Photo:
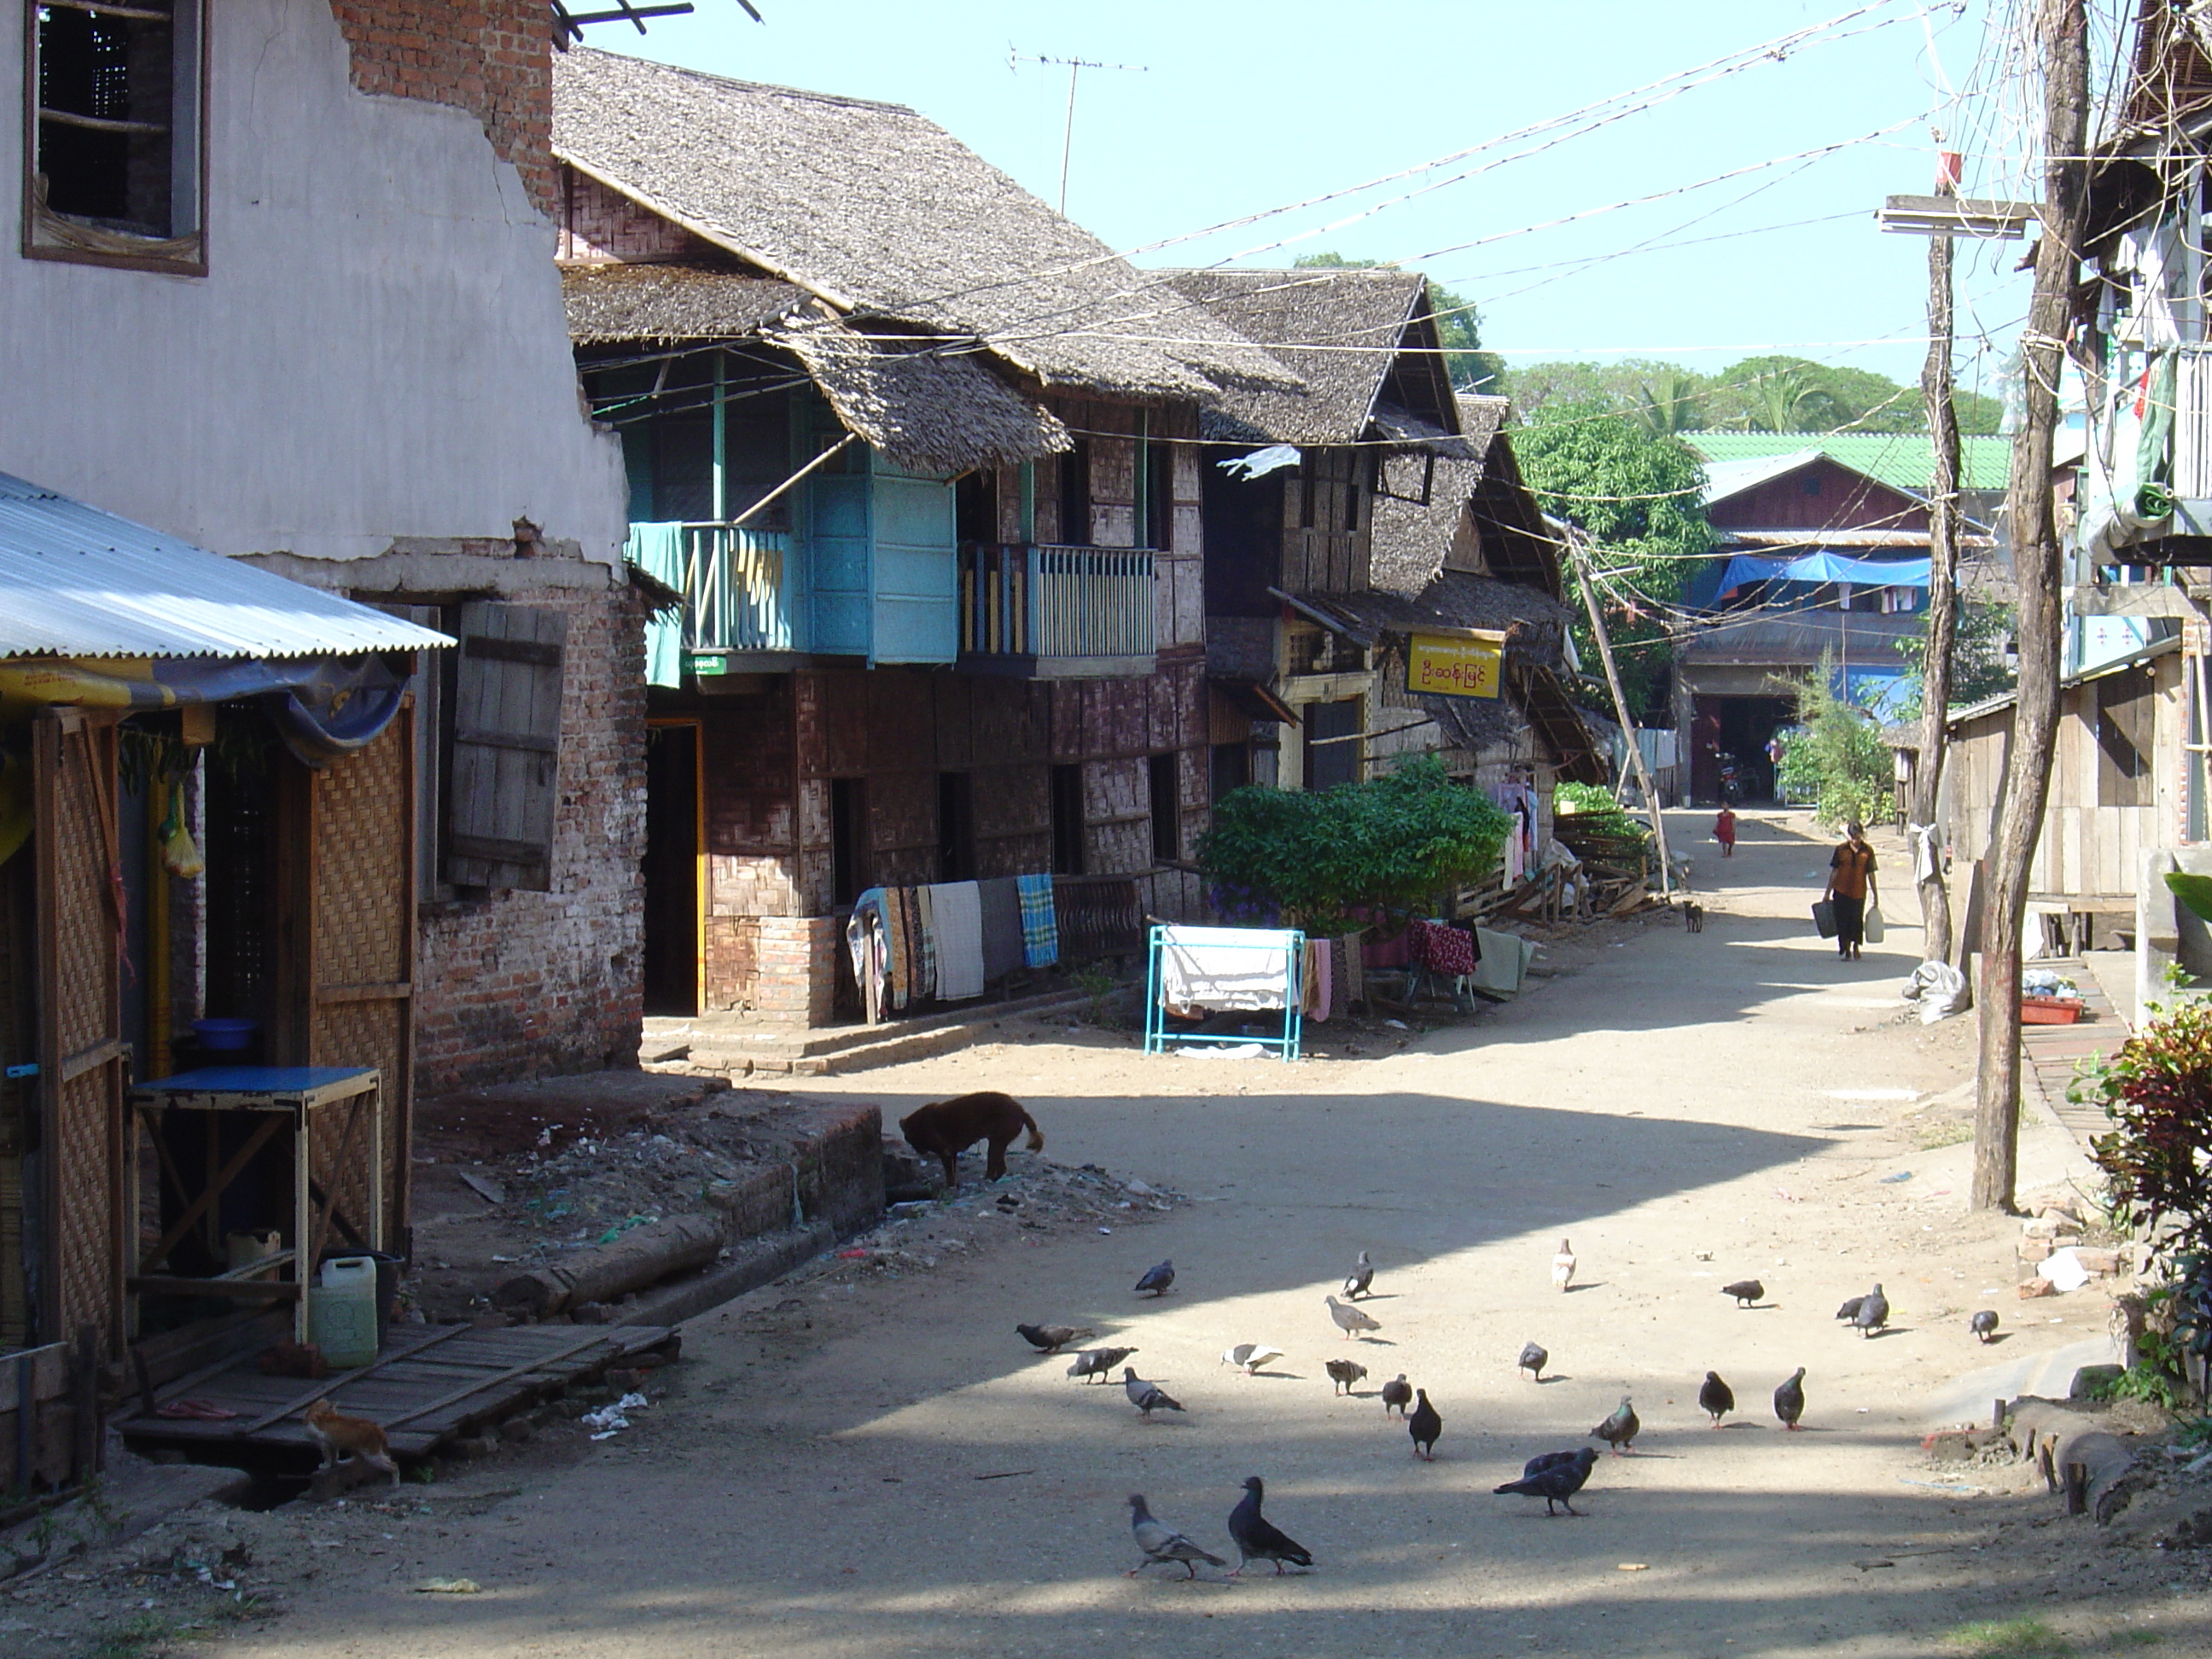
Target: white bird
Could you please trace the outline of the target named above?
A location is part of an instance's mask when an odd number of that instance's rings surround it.
[[[1220,1364],[1238,1366],[1249,1376],[1257,1375],[1265,1366],[1284,1357],[1282,1351],[1263,1343],[1241,1343],[1224,1351],[1220,1357]]]
[[[1569,1289],[1576,1270],[1577,1258],[1571,1251],[1570,1241],[1564,1237],[1552,1263],[1552,1279],[1555,1285],[1563,1292]]]

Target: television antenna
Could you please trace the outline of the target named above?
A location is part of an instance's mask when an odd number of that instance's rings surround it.
[[[1008,63],[1010,72],[1016,72],[1022,64],[1028,63],[1053,67],[1066,67],[1069,72],[1058,209],[1062,216],[1066,216],[1073,130],[1079,75],[1085,69],[1132,72],[1149,72],[1149,66],[1119,64],[1040,55],[1024,56],[1010,42]]]

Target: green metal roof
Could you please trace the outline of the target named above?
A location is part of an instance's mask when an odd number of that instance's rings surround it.
[[[1838,462],[1894,488],[1923,493],[1929,488],[1933,469],[1932,443],[1926,434],[1811,433],[1734,433],[1699,431],[1680,434],[1684,441],[1705,460],[1717,463],[1757,459],[1817,448]],[[2003,435],[1967,435],[1961,438],[1961,487],[1973,490],[2003,490],[2008,483],[2012,440]]]

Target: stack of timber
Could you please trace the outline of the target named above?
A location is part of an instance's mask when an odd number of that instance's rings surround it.
[[[1578,908],[1584,914],[1615,916],[1627,915],[1653,902],[1650,890],[1654,868],[1650,833],[1613,814],[1562,814],[1554,822],[1554,836],[1580,860]]]

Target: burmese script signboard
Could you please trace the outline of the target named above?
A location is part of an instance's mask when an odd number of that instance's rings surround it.
[[[1497,698],[1500,694],[1504,633],[1469,629],[1443,633],[1417,633],[1411,635],[1408,664],[1408,690],[1413,693],[1476,698]]]

